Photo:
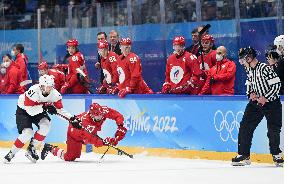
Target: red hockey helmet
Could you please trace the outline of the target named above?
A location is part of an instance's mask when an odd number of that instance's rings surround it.
[[[201,40],[202,41],[211,41],[209,42],[214,43],[214,41],[215,41],[213,36],[208,34],[207,34],[203,36]]]
[[[48,69],[48,65],[47,62],[44,61],[39,64],[38,65],[38,70],[47,70]]]
[[[120,45],[131,45],[132,43],[131,39],[129,38],[121,38],[120,43]]]
[[[107,49],[108,47],[108,42],[105,40],[101,40],[103,41],[99,41],[97,45],[98,47],[98,49]]]
[[[78,46],[79,44],[77,40],[78,39],[69,39],[66,44],[68,46]]]
[[[173,45],[178,45],[185,46],[185,38],[182,36],[176,36],[173,40]]]
[[[94,121],[98,121],[102,119],[105,113],[102,106],[101,106],[97,103],[92,103],[90,106],[89,113],[91,117]]]

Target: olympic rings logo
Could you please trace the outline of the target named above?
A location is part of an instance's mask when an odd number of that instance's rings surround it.
[[[227,142],[230,138],[233,142],[237,143],[238,139],[238,133],[240,125],[240,122],[244,114],[244,112],[242,111],[238,111],[236,115],[231,111],[227,111],[226,114],[222,114],[224,113],[220,110],[218,110],[215,112],[214,119],[214,126],[217,132],[219,132],[220,139],[224,142]]]

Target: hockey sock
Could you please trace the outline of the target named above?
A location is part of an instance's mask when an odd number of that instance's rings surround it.
[[[49,120],[47,118],[43,118],[43,120],[42,118],[38,124],[40,129],[34,134],[33,144],[35,147],[39,147],[42,143],[43,139],[44,140],[50,129],[50,125],[51,125]]]
[[[62,160],[66,160],[64,158],[64,154],[65,154],[64,150],[57,147],[54,147],[51,152],[52,152],[53,155],[58,157],[62,159]]]
[[[11,149],[12,153],[14,154],[18,152],[25,144],[26,143],[31,139],[33,132],[33,130],[29,128],[25,128],[27,129],[24,129],[20,135],[18,137],[14,143],[14,144]]]

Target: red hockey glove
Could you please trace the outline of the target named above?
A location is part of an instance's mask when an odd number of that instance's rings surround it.
[[[127,130],[126,128],[120,125],[119,127],[118,125],[118,128],[115,134],[115,137],[113,138],[108,137],[103,141],[107,144],[110,144],[116,146],[120,140],[121,140],[125,137]]]
[[[69,88],[69,85],[70,84],[66,83],[61,87],[60,92],[61,94],[65,94],[68,88]]]
[[[104,85],[103,85],[99,86],[99,88],[97,89],[97,93],[100,94],[106,94],[107,90],[107,87]]]
[[[115,86],[109,86],[107,89],[107,94],[118,94],[119,90],[117,86],[118,85],[113,85]]]
[[[132,92],[132,90],[128,87],[127,87],[123,89],[118,92],[118,96],[121,98],[124,98],[127,94],[131,94]]]
[[[118,140],[116,138],[106,137],[108,138],[104,139],[104,144],[109,145],[111,145],[116,146],[118,144]]]
[[[161,93],[162,92],[164,94],[165,94],[169,93],[171,89],[171,85],[167,83],[164,83],[162,89]]]

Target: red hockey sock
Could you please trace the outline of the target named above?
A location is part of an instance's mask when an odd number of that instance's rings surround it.
[[[51,152],[52,152],[53,155],[58,157],[64,160],[64,150],[57,147],[54,147]]]
[[[24,143],[17,138],[15,142],[14,141],[14,146],[18,148],[22,148],[24,145]]]

